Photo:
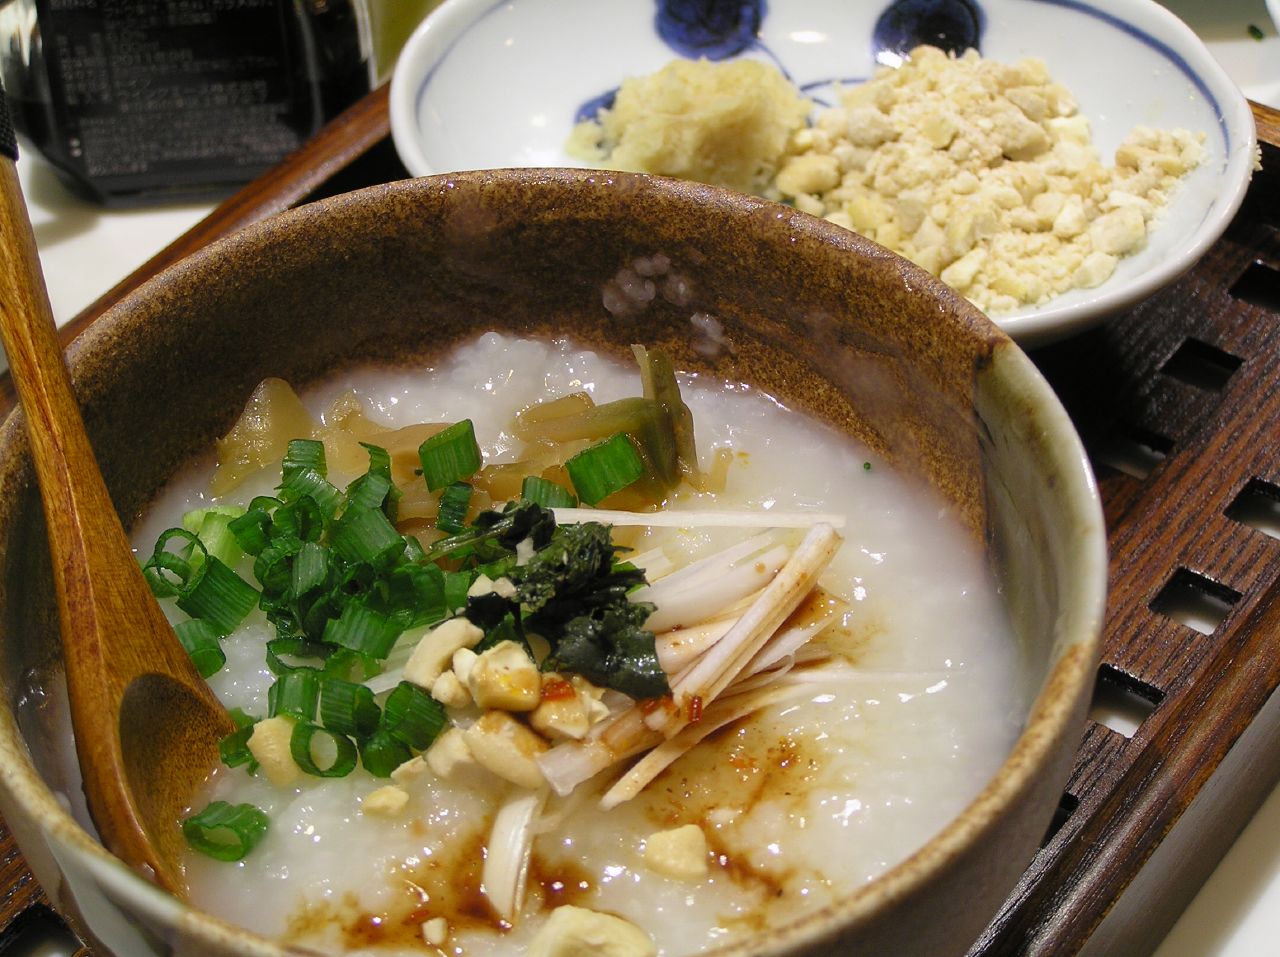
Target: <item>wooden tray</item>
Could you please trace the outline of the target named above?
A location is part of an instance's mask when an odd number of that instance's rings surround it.
[[[1280,700],[1267,704],[1280,680],[1280,429],[1280,112],[1254,105],[1264,159],[1242,209],[1223,239],[1180,281],[1112,323],[1032,355],[1065,402],[1094,460],[1105,506],[1110,543],[1110,589],[1095,714],[1128,715],[1136,725],[1131,737],[1112,729],[1114,717],[1088,723],[1054,826],[1017,888],[970,956],[1090,953],[1140,956],[1153,950],[1280,777]],[[389,141],[386,88],[371,93],[285,162],[242,190],[63,328],[66,342],[147,277],[199,247],[256,219],[322,195],[406,176]],[[0,822],[0,951],[35,923],[57,920]]]

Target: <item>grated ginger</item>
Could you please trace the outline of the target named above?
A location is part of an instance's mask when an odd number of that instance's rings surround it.
[[[652,75],[624,80],[611,108],[600,112],[598,120],[579,123],[566,146],[570,154],[589,162],[607,162],[611,168],[675,176],[754,193],[763,193],[771,183],[793,133],[803,127],[812,107],[776,68],[758,61],[743,59],[717,63],[676,59]]]

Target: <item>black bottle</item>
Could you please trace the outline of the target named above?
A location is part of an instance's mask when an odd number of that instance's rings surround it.
[[[4,84],[15,126],[49,161],[76,192],[111,206],[218,195],[248,181],[298,147],[324,123],[372,88],[373,69],[366,0],[0,0],[0,48]]]

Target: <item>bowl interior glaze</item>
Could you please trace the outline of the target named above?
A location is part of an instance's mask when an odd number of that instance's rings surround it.
[[[921,270],[853,234],[781,206],[696,184],[637,176],[566,170],[498,170],[405,181],[328,199],[266,221],[207,249],[163,274],[96,322],[70,349],[71,367],[101,465],[122,515],[134,517],[182,463],[228,429],[257,382],[270,375],[303,385],[346,363],[419,363],[488,328],[572,339],[623,356],[633,340],[665,347],[679,367],[751,382],[849,433],[937,490],[987,548],[1009,604],[1027,680],[1039,690],[1023,734],[1001,772],[963,814],[914,856],[839,905],[751,941],[750,953],[817,953],[834,946],[895,953],[962,954],[1003,900],[1043,834],[1066,776],[1092,686],[1106,569],[1101,513],[1085,459],[1065,413],[1024,355],[982,315]],[[0,675],[6,708],[0,714],[0,807],[50,896],[103,948],[130,955],[188,946],[210,954],[280,953],[274,946],[184,908],[118,866],[74,822],[52,792],[68,790],[68,754],[13,718],[21,700],[57,684],[60,651],[42,522],[19,418],[11,417],[0,434]],[[677,307],[659,297],[636,315],[617,317],[602,307],[601,286],[634,258],[660,252],[690,278],[692,301]],[[693,313],[715,317],[729,342],[715,353],[695,345]]]

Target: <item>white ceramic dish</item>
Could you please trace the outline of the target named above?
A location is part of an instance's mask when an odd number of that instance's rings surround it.
[[[1109,0],[1095,4],[1063,0],[954,0],[958,8],[976,10],[981,22],[980,51],[1001,61],[1036,55],[1075,93],[1102,156],[1107,158],[1136,124],[1204,130],[1209,159],[1188,178],[1141,252],[1122,261],[1114,276],[1096,289],[1075,291],[1038,306],[995,318],[1023,346],[1041,344],[1081,330],[1152,295],[1191,266],[1223,232],[1242,201],[1254,162],[1255,130],[1247,101],[1192,30],[1152,0]],[[630,76],[651,72],[682,53],[697,54],[696,47],[674,48],[656,30],[659,17],[691,13],[709,4],[631,0],[447,0],[412,35],[395,70],[391,92],[391,129],[400,158],[414,176],[476,168],[580,165],[562,149],[580,109]],[[836,3],[831,0],[776,0],[764,7],[757,35],[737,54],[774,60],[816,100],[832,102],[832,81],[858,82],[875,68],[872,36],[888,0]]]

